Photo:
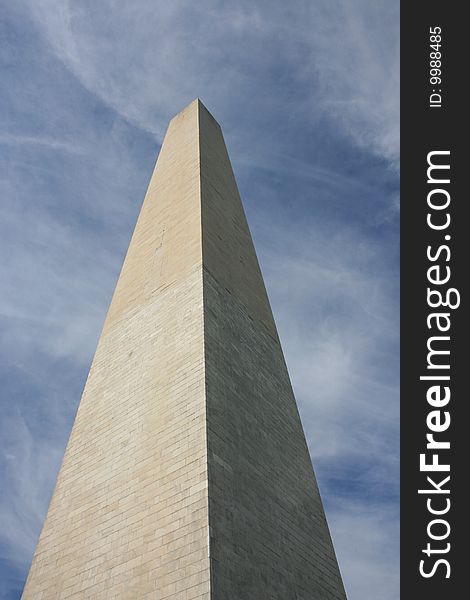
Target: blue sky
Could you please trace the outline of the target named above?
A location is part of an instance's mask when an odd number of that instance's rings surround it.
[[[0,376],[1,410],[0,439],[0,600],[19,599],[110,298],[169,118],[199,96],[222,126],[266,282],[324,500],[349,600],[398,600],[398,162],[399,76],[398,3],[379,0],[340,0],[219,2],[83,0],[6,0],[0,18],[0,181],[1,217]]]

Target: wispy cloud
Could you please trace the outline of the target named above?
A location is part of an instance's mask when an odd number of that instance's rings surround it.
[[[361,503],[348,500],[332,504],[329,513],[335,522],[334,541],[341,560],[341,555],[347,556],[349,560],[340,562],[344,579],[348,582],[349,598],[365,599],[397,600],[400,596],[397,574],[399,567],[399,546],[396,532],[397,514],[393,506],[380,504],[370,507],[366,507]]]
[[[0,144],[7,145],[24,145],[29,147],[34,146],[38,146],[44,149],[66,151],[75,154],[83,154],[86,149],[76,146],[78,145],[63,140],[45,137],[4,134],[0,134]]]
[[[299,2],[295,10],[280,2],[247,2],[214,4],[208,0],[194,4],[186,1],[128,4],[115,11],[114,4],[106,0],[98,4],[75,3],[64,0],[33,0],[30,5],[31,11],[55,52],[86,88],[122,115],[161,138],[168,117],[181,97],[188,101],[204,91],[208,102],[228,112],[241,97],[248,107],[266,105],[282,114],[294,104],[297,117],[313,121],[318,120],[320,111],[326,111],[357,144],[375,152],[396,166],[399,152],[398,127],[398,37],[396,33],[397,6],[392,3],[344,0]],[[272,71],[266,94],[249,94],[261,72],[267,78]],[[276,69],[286,69],[285,82],[293,91],[276,89]],[[302,96],[293,97],[298,85],[303,85]]]
[[[399,118],[399,40],[396,30],[397,7],[395,3],[344,0],[328,3],[327,14],[311,36],[313,53],[311,60],[316,69],[321,88],[320,96],[323,105],[359,146],[364,147],[391,162],[394,168],[398,167],[399,149],[399,129],[397,125]],[[312,15],[317,8],[312,5]]]

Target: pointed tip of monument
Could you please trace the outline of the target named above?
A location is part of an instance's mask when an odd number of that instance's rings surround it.
[[[219,128],[221,126],[220,125],[217,120],[207,107],[198,96],[194,101],[196,102],[200,110],[202,109],[214,122]]]
[[[192,102],[191,104],[194,103],[200,108],[204,109],[206,111],[210,114],[209,110],[207,108],[199,97],[196,97]]]
[[[206,108],[202,101],[199,97],[197,97],[192,101],[194,102],[198,104],[198,105],[203,107]]]
[[[190,102],[180,111],[175,116],[175,117],[187,111],[189,111],[193,108],[196,108],[198,111],[202,109],[217,123],[216,119],[214,117],[199,97],[196,97]]]

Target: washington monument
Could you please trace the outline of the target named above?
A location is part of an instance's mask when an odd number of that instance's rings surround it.
[[[199,100],[195,100],[170,122],[127,253],[97,347],[22,598],[26,600],[342,600],[346,598],[300,419],[255,251],[220,128]]]

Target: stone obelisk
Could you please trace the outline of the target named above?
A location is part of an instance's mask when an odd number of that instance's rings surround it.
[[[345,594],[299,416],[261,274],[220,127],[197,99],[170,122],[103,328],[23,594],[23,600],[193,600],[345,600]]]

